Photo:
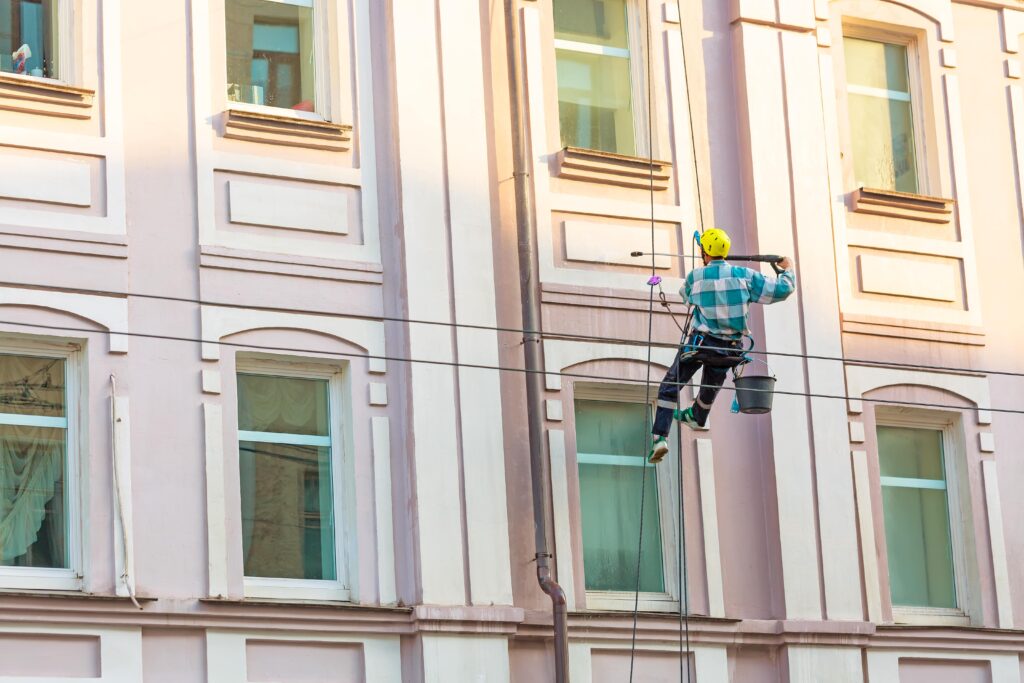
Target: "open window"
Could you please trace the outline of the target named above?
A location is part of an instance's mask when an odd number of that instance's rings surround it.
[[[316,112],[325,115],[327,106],[319,80],[323,80],[327,62],[317,33],[322,22],[317,0],[225,0],[225,19],[228,100],[232,102],[297,112]]]
[[[349,600],[341,493],[343,472],[339,402],[339,374],[264,363],[240,366],[237,378],[238,406],[238,451],[240,475],[243,565],[246,597]]]
[[[633,609],[639,563],[640,609],[650,611],[677,611],[679,602],[676,573],[677,537],[674,512],[678,504],[674,486],[677,476],[675,452],[657,467],[646,466],[648,411],[642,397],[577,387],[575,402],[576,456],[578,471],[583,564],[588,609]],[[638,541],[641,518],[643,523],[643,547],[638,559]],[[641,490],[643,486],[643,504],[641,510]]]
[[[81,587],[78,487],[77,408],[73,356],[69,353],[53,353],[28,347],[0,349],[0,588],[75,590]]]

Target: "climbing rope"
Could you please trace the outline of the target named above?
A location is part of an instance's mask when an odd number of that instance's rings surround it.
[[[647,43],[646,57],[647,113],[647,135],[649,159],[651,169],[650,188],[651,274],[648,284],[650,289],[648,314],[647,369],[645,377],[645,433],[644,454],[651,448],[651,433],[650,374],[652,360],[654,301],[654,287],[657,286],[660,302],[681,334],[681,343],[684,343],[692,322],[692,306],[688,306],[687,316],[684,324],[680,325],[661,286],[661,279],[656,273],[655,255],[656,229],[654,209],[655,204],[653,170],[653,124],[652,69],[653,31],[649,12],[645,12]],[[685,471],[682,452],[680,451],[678,467],[678,492],[677,526],[679,535],[677,565],[677,588],[679,595],[679,649],[680,683],[685,679],[689,683],[690,679],[689,653],[690,646],[687,541],[685,521]],[[644,456],[641,478],[640,513],[630,657],[629,680],[632,683],[634,675],[641,575],[647,466],[647,458]],[[689,111],[689,127],[700,232],[704,230],[704,217],[693,115],[689,79],[684,76],[686,85],[686,99]],[[676,0],[681,50],[685,66],[685,41],[682,23],[682,9],[680,0]],[[691,259],[696,258],[696,245],[691,252]],[[691,270],[696,262],[691,261]]]

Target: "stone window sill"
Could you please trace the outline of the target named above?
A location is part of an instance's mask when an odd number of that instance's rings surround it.
[[[11,111],[73,119],[87,119],[91,118],[95,90],[68,85],[55,80],[4,73],[0,73],[0,109]]]
[[[852,193],[853,212],[939,224],[948,224],[952,217],[952,208],[956,200],[888,190],[860,187]]]
[[[672,165],[668,162],[573,147],[566,147],[557,154],[557,175],[562,178],[573,180],[648,190],[662,191],[669,189]]]
[[[338,152],[345,152],[351,148],[352,126],[325,121],[238,109],[228,109],[224,115],[224,137],[255,142]]]

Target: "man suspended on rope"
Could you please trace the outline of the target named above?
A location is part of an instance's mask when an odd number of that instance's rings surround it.
[[[785,256],[777,264],[780,271],[778,277],[767,276],[753,269],[728,264],[725,260],[732,242],[725,231],[714,228],[705,231],[700,239],[704,267],[690,271],[679,293],[692,308],[692,332],[683,342],[659,389],[657,409],[653,427],[654,443],[649,458],[650,463],[658,463],[668,452],[667,436],[674,418],[691,427],[705,426],[713,403],[730,369],[743,361],[743,337],[749,335],[748,323],[749,303],[769,304],[784,300],[795,291],[795,279],[791,260]],[[703,371],[700,390],[693,404],[683,411],[677,409],[680,386],[688,381],[701,366]]]

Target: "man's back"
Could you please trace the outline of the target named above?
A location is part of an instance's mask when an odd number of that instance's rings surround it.
[[[769,304],[784,300],[795,290],[795,276],[791,270],[784,271],[777,277],[767,276],[760,272],[749,268],[731,265],[720,259],[709,262],[707,266],[693,270],[687,276],[681,295],[694,306],[694,330],[727,339],[738,339],[749,333],[747,321],[750,303]]]

